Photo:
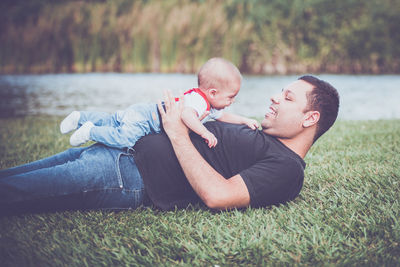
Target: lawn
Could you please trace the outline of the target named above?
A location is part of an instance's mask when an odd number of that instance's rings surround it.
[[[195,206],[187,209],[166,212],[149,208],[119,212],[89,211],[62,212],[45,214],[31,214],[0,218],[0,265],[5,266],[86,266],[137,265],[152,266],[222,266],[341,265],[400,266],[400,120],[385,120],[381,121],[340,121],[314,145],[306,158],[307,165],[303,190],[295,201],[275,207],[217,212]],[[59,117],[25,117],[16,119],[0,119],[0,168],[6,168],[48,156],[68,148],[68,136],[62,136],[58,130]]]

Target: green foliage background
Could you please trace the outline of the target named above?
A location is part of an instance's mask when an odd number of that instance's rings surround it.
[[[213,56],[222,56],[233,61],[243,73],[262,74],[280,74],[314,72],[337,73],[400,73],[400,0],[350,0],[342,1],[320,0],[257,0],[241,1],[237,0],[221,1],[179,0],[157,1],[148,0],[70,1],[39,0],[21,1],[1,1],[0,10],[0,73],[24,73],[109,71],[126,72],[195,72],[204,61]]]

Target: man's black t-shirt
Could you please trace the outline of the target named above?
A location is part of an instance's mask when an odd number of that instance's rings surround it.
[[[214,169],[227,179],[235,175],[240,174],[246,185],[250,195],[251,207],[262,207],[286,202],[293,199],[299,194],[303,183],[305,163],[299,156],[276,139],[258,130],[252,130],[246,126],[219,122],[209,122],[204,125],[215,135],[218,140],[217,146],[210,149],[202,138],[194,133],[190,133],[191,141],[202,156]],[[149,135],[142,138],[135,144],[135,160],[144,182],[146,190],[154,205],[162,209],[170,209],[176,207],[185,207],[190,203],[197,203],[201,201],[188,182],[176,157],[169,139],[165,133]]]

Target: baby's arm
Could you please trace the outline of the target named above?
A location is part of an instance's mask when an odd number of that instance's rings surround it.
[[[217,139],[216,138],[201,122],[196,111],[193,108],[189,107],[185,107],[183,110],[181,117],[182,120],[186,125],[188,127],[194,132],[201,136],[201,137],[205,139],[208,144],[209,147],[215,147],[217,143]]]
[[[248,126],[250,128],[254,130],[258,129],[259,125],[259,124],[256,120],[244,117],[239,115],[223,112],[222,111],[222,115],[216,120],[220,121],[237,124],[244,124]]]

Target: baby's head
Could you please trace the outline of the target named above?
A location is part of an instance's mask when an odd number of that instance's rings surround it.
[[[239,91],[241,85],[242,77],[237,67],[230,62],[222,58],[210,58],[200,69],[198,75],[198,85],[199,89],[203,91],[207,98],[211,106],[216,109],[222,109],[232,104],[235,98]]]

